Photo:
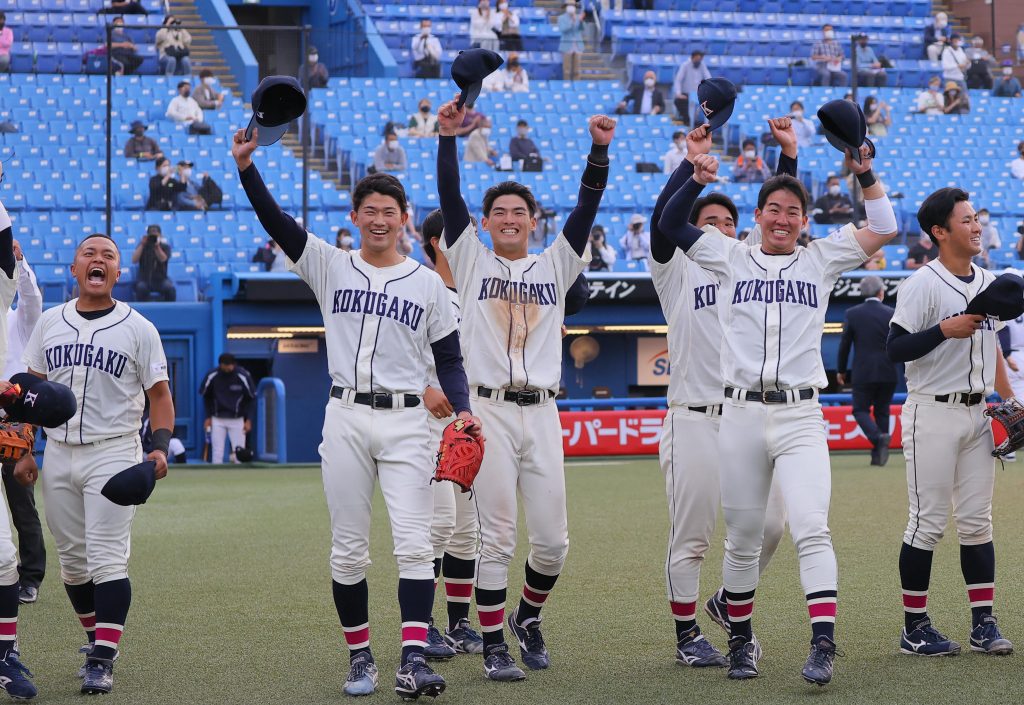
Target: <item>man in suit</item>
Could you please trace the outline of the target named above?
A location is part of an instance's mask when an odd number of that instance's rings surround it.
[[[837,380],[841,386],[847,383],[848,358],[851,344],[856,348],[852,369],[853,414],[864,434],[872,444],[871,465],[884,466],[888,461],[890,439],[889,428],[890,407],[898,379],[897,367],[890,361],[886,352],[886,341],[894,309],[883,303],[885,289],[882,281],[878,276],[869,275],[861,279],[860,290],[865,297],[865,302],[849,309],[846,313],[844,327],[838,353]]]
[[[663,113],[665,109],[663,93],[656,86],[656,75],[654,71],[649,70],[644,75],[643,83],[632,85],[629,92],[618,105],[616,111],[619,114],[629,113],[633,114],[654,115]]]

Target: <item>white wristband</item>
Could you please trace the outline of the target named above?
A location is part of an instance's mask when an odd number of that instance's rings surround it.
[[[864,203],[869,229],[873,232],[880,235],[890,235],[898,232],[898,225],[892,204],[887,196],[875,199],[865,199]]]

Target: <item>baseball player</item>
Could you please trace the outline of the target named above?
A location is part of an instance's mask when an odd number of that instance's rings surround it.
[[[14,462],[3,463],[3,483],[11,514],[11,518],[18,535],[18,542],[20,586],[20,600],[23,604],[37,602],[39,587],[45,575],[46,559],[45,542],[32,488],[23,486],[13,478]],[[9,380],[13,375],[26,371],[21,359],[24,348],[42,311],[43,299],[33,271],[24,256],[16,239],[13,244],[17,267],[17,307],[10,310],[7,322],[7,350],[2,379]]]
[[[166,475],[168,446],[174,424],[174,409],[168,382],[167,364],[159,335],[154,325],[131,307],[112,298],[111,292],[120,275],[120,254],[115,243],[105,235],[94,233],[79,243],[71,270],[78,283],[80,297],[43,313],[22,355],[30,373],[69,386],[77,401],[77,414],[61,427],[48,429],[42,480],[47,525],[55,538],[64,586],[89,641],[81,691],[87,694],[110,693],[113,687],[113,666],[131,602],[131,588],[127,571],[134,506],[118,506],[99,493],[109,478],[144,459],[139,432],[146,396],[149,400],[154,449],[146,458],[155,462],[157,480]],[[14,470],[20,482],[34,483],[39,474],[31,453],[24,456]]]
[[[350,653],[350,670],[343,690],[350,695],[367,695],[375,691],[379,675],[370,646],[367,579],[371,502],[378,477],[388,510],[399,569],[398,599],[402,618],[402,656],[396,675],[396,693],[407,699],[441,694],[446,682],[427,665],[423,654],[434,595],[433,552],[430,537],[433,500],[430,434],[421,396],[427,384],[428,362],[432,357],[439,383],[454,412],[481,433],[479,421],[472,416],[454,309],[444,283],[434,272],[396,252],[396,241],[407,219],[405,190],[394,176],[376,173],[360,181],[353,190],[351,220],[361,233],[362,250],[346,252],[306,232],[276,204],[251,160],[258,143],[256,130],[247,142],[244,129],[234,135],[232,150],[246,194],[268,234],[281,246],[293,269],[314,291],[323,313],[332,383],[320,447],[323,480],[332,526],[331,563],[334,601]]]
[[[868,226],[858,230],[849,225],[805,248],[795,243],[807,221],[808,194],[800,182],[787,174],[767,179],[759,193],[755,219],[763,233],[760,247],[750,247],[708,229],[703,231],[687,222],[694,202],[704,185],[717,177],[717,160],[708,153],[694,157],[695,175],[671,198],[659,223],[661,230],[696,263],[720,276],[719,316],[723,332],[722,369],[726,400],[722,412],[719,442],[722,500],[727,536],[723,575],[731,631],[729,678],[744,679],[758,676],[756,648],[752,640],[751,618],[771,477],[777,476],[799,559],[812,630],[811,650],[801,674],[806,681],[823,685],[832,679],[835,650],[834,634],[837,588],[837,567],[827,524],[830,495],[830,467],[825,426],[816,394],[827,383],[820,353],[821,333],[830,291],[841,273],[859,266],[897,232],[893,209],[871,169],[870,146],[864,145],[859,163],[847,154],[846,164],[863,185]]]
[[[239,463],[233,449],[246,446],[246,435],[251,430],[250,407],[255,397],[255,384],[249,371],[239,365],[232,354],[226,352],[219,355],[218,366],[206,374],[198,392],[203,398],[207,415],[205,430],[211,434],[211,463],[223,463],[225,440],[229,440],[229,463]]]
[[[971,651],[1000,655],[1012,653],[1012,644],[1002,636],[992,613],[995,588],[995,559],[991,514],[994,479],[993,438],[989,419],[984,416],[985,398],[995,389],[1005,400],[1013,396],[995,331],[1003,325],[996,320],[963,312],[969,301],[991,283],[996,276],[970,262],[981,250],[981,226],[965,190],[944,187],[926,197],[918,212],[919,224],[938,248],[938,259],[925,265],[901,283],[887,345],[889,356],[895,362],[906,362],[908,396],[901,415],[910,512],[899,559],[905,621],[900,641],[901,653],[923,655],[954,655],[961,647],[934,628],[926,610],[933,552],[943,535],[952,505],[960,546],[960,561],[972,613]]]
[[[999,331],[1000,338],[1008,369],[1008,380],[1015,397],[1024,399],[1024,316],[1005,322],[1005,327]],[[1006,270],[1013,273],[1022,274],[1017,270]],[[1006,459],[1011,459],[1009,455]]]
[[[719,276],[690,260],[662,232],[658,223],[667,202],[693,174],[692,158],[706,150],[705,126],[699,126],[688,138],[694,147],[670,178],[657,200],[652,216],[650,271],[667,322],[671,374],[669,402],[659,453],[669,504],[670,530],[666,572],[670,606],[675,622],[677,645],[676,658],[679,663],[696,667],[725,666],[728,661],[702,634],[696,620],[700,570],[714,527],[720,501],[718,435],[723,400],[720,358],[722,332],[718,317]],[[696,202],[690,221],[698,227],[712,226],[716,233],[735,239],[738,214],[734,203],[724,194],[714,193]],[[785,524],[785,511],[776,482],[772,483],[759,571],[764,571],[779,543]],[[796,170],[796,139],[787,117],[769,123],[785,151],[779,168]],[[708,615],[728,631],[728,617],[721,589],[704,604]]]
[[[561,331],[566,293],[590,260],[587,240],[608,178],[608,148],[616,122],[602,115],[588,121],[593,144],[582,179],[578,203],[554,243],[539,255],[528,255],[528,237],[536,227],[537,202],[528,188],[510,180],[492,187],[484,194],[482,227],[489,231],[495,248],[491,251],[480,242],[459,189],[460,178],[455,134],[466,114],[453,100],[439,109],[438,189],[445,227],[441,248],[451,266],[461,302],[462,331],[472,345],[466,347],[467,371],[476,410],[488,427],[488,447],[475,486],[481,537],[481,554],[477,573],[476,598],[484,645],[485,676],[502,682],[526,678],[508,652],[503,630],[508,571],[517,540],[517,490],[522,495],[531,546],[521,600],[506,620],[519,644],[524,663],[532,669],[548,668],[549,657],[540,628],[540,612],[561,571],[568,548],[568,534],[561,431],[554,400],[561,379]]]

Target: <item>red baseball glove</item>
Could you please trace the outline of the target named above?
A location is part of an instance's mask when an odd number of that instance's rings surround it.
[[[470,423],[463,419],[456,419],[444,429],[437,457],[434,481],[451,481],[458,485],[463,493],[471,491],[472,485],[480,469],[484,453],[484,439],[476,438],[469,434]]]

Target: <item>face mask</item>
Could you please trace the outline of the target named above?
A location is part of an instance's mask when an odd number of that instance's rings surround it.
[[[828,30],[824,32],[824,38],[827,39],[833,39],[835,35],[833,30]]]
[[[682,150],[685,146],[686,142],[685,143],[685,139],[681,140],[678,140],[674,142],[674,143],[677,148],[678,149]]]
[[[654,87],[656,83],[655,79],[654,79],[649,78],[644,80],[644,83],[645,87],[649,88],[653,88]]]
[[[520,138],[526,138],[529,132],[530,131],[526,128],[521,128],[517,130],[517,133]]]
[[[937,18],[935,21],[935,26],[940,29],[945,28],[947,24],[947,20],[945,19]]]
[[[491,128],[487,127],[482,127],[484,128],[480,128],[480,133],[485,137],[489,136],[491,133]]]
[[[421,36],[425,37],[429,36],[431,32],[431,28],[429,27],[425,27],[421,28]]]
[[[755,159],[757,155],[755,150],[749,149],[744,151],[744,157],[749,160]]]
[[[797,109],[792,111],[792,117],[795,119],[802,119],[804,114],[802,110]]]
[[[166,166],[161,166],[158,171],[159,175],[161,176],[165,176],[169,175],[170,171],[170,167]]]
[[[1007,67],[1002,70],[1002,74],[1007,77],[1012,76],[1013,72],[1012,68]]]
[[[567,7],[566,9],[566,13],[571,16],[575,15],[576,10],[575,7]]]
[[[833,196],[839,195],[840,191],[840,187],[837,185],[832,185],[828,187],[828,193]]]
[[[504,11],[508,9],[508,3],[501,3],[497,6],[500,11]]]
[[[310,54],[308,58],[310,63],[314,64],[318,62],[318,55],[316,54]]]
[[[695,68],[700,66],[702,62],[700,59],[692,59],[692,64]]]
[[[983,225],[987,225],[990,221],[990,216],[986,214],[984,214],[979,216],[979,222]]]
[[[215,80],[211,77],[205,77],[207,78],[203,78],[203,81],[204,85],[208,86],[212,86]]]
[[[192,169],[190,168],[186,168],[182,170],[181,174],[182,178],[186,180],[190,178],[192,173]]]
[[[933,91],[939,91],[939,85],[937,84],[930,84],[929,88]]]
[[[961,42],[959,41],[954,41],[950,44],[952,44],[953,49],[960,48],[961,44]]]
[[[391,151],[396,151],[398,146],[397,141],[390,141],[388,142],[387,143],[387,149]]]
[[[421,106],[420,108],[420,112],[424,114],[429,114],[430,110],[430,106]]]

